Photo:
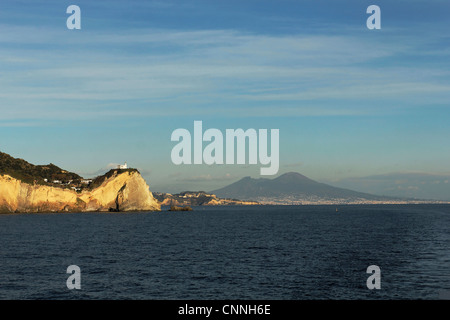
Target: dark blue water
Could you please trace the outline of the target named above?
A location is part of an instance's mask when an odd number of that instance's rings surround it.
[[[393,205],[388,206],[340,206],[338,213],[333,206],[198,207],[193,212],[129,213],[27,214],[0,215],[0,299],[433,299],[450,296],[450,205]],[[81,290],[70,290],[66,288],[67,267],[74,264],[81,268]],[[381,290],[370,290],[366,288],[367,267],[374,264],[381,268]]]

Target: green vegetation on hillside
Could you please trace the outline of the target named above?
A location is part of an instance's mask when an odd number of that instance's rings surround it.
[[[62,184],[72,181],[74,183],[81,181],[82,177],[74,173],[66,171],[53,164],[45,165],[33,165],[22,159],[13,158],[13,157],[5,153],[0,152],[0,174],[7,174],[14,178],[30,184],[38,184],[45,185],[50,184],[54,181],[58,181]]]
[[[136,169],[131,168],[127,169],[113,169],[104,174],[93,179],[84,179],[79,175],[62,169],[53,164],[45,165],[33,165],[22,159],[15,158],[5,153],[0,152],[0,175],[8,175],[25,183],[31,184],[44,185],[61,188],[71,189],[80,192],[86,189],[90,189],[91,190],[98,187],[107,179],[115,175],[124,173],[125,172],[140,172]]]

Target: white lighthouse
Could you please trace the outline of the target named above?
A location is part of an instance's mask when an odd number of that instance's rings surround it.
[[[127,162],[124,162],[126,163],[122,165],[118,165],[118,169],[128,169]]]

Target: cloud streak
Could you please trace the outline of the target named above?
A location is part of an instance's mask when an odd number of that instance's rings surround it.
[[[214,112],[221,113],[225,105],[241,110],[241,115],[248,115],[255,106],[267,109],[260,116],[340,115],[339,108],[350,109],[343,114],[377,113],[382,112],[375,103],[351,105],[352,101],[388,99],[398,100],[404,105],[413,106],[419,103],[442,104],[450,98],[449,71],[424,65],[416,69],[397,67],[377,68],[377,61],[381,59],[396,59],[403,54],[416,50],[416,54],[430,55],[424,47],[425,43],[412,43],[396,38],[373,42],[357,36],[298,35],[273,36],[247,33],[234,30],[210,30],[190,31],[139,29],[118,33],[95,33],[69,38],[66,33],[49,29],[33,34],[25,27],[5,26],[8,31],[0,34],[0,57],[8,63],[0,75],[0,97],[3,102],[0,120],[85,118],[93,118],[101,116],[147,116],[177,114],[181,116],[187,112],[204,114],[206,105],[221,104]],[[108,102],[121,104],[121,108],[104,107]],[[304,106],[314,101],[314,113]],[[55,50],[47,51],[46,46],[52,46]]]

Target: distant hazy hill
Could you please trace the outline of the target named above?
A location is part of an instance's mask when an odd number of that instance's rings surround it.
[[[22,159],[15,158],[5,153],[0,152],[0,174],[6,174],[12,177],[27,183],[43,183],[45,178],[49,181],[58,180],[63,181],[78,180],[82,179],[79,175],[64,170],[53,164],[43,165],[33,165]]]
[[[450,201],[450,174],[434,174],[415,172],[399,172],[393,173],[362,177],[346,178],[331,183],[338,187],[359,190],[369,193],[383,195],[389,194],[391,196],[406,198],[427,199]]]
[[[305,176],[295,172],[291,172],[282,175],[274,179],[261,178],[257,179],[246,177],[228,186],[211,192],[220,197],[237,198],[244,200],[252,199],[260,201],[264,198],[273,199],[281,199],[289,197],[291,199],[317,199],[355,199],[378,200],[387,199],[382,197],[365,193],[358,192],[347,189],[333,187],[324,183],[320,183],[310,179]]]

